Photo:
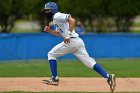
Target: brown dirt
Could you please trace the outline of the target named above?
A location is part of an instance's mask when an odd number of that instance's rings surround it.
[[[93,78],[81,77],[83,78],[75,77],[60,77],[60,82],[59,86],[45,85],[47,84],[42,83],[42,80],[47,79],[49,78],[36,77],[32,77],[28,78],[24,77],[24,78],[19,77],[15,78],[9,77],[1,77],[0,80],[0,92],[13,91],[30,91],[34,92],[53,91],[71,91],[94,92],[109,92],[110,90],[108,85],[105,79],[103,78]],[[115,91],[118,92],[140,92],[140,78],[117,78],[117,86]]]

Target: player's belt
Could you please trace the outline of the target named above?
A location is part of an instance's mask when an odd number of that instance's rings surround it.
[[[76,37],[69,37],[72,38],[78,38]]]

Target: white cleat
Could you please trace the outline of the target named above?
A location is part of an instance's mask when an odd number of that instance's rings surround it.
[[[114,74],[109,74],[109,77],[107,81],[110,86],[111,93],[112,92],[116,91],[115,90],[116,84],[116,78]]]
[[[43,84],[44,83],[48,85],[57,85],[55,86],[59,85],[59,79],[56,79],[52,77],[48,80],[43,80]]]

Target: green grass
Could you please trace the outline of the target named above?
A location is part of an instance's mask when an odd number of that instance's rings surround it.
[[[47,60],[26,60],[22,61],[0,61],[0,77],[48,77],[51,75],[50,72],[49,64]],[[139,74],[140,68],[140,59],[97,59],[99,60],[95,60],[108,72],[111,73],[115,73],[117,77],[140,77],[140,72]],[[99,75],[94,71],[86,67],[82,62],[74,60],[59,60],[58,65],[58,72],[60,77],[98,77],[101,75]]]
[[[41,32],[41,29],[37,28],[34,28],[34,26],[32,27],[33,24],[29,23],[30,22],[38,22],[35,20],[30,20],[24,19],[22,20],[17,20],[15,24],[16,26],[16,24],[20,24],[20,26],[25,24],[29,24],[30,26],[30,28],[26,27],[27,26],[22,26],[25,28],[16,27],[12,28],[11,33],[32,33]]]
[[[24,28],[26,29],[21,29],[13,28],[11,31],[11,33],[32,33],[30,32],[34,33],[41,32],[40,29],[28,29]]]
[[[134,22],[132,25],[132,26],[139,27],[140,25],[140,23],[138,22]]]

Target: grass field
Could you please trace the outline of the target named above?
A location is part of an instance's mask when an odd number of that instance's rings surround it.
[[[15,61],[0,61],[0,77],[48,77],[51,75],[50,72],[49,65],[47,60],[28,60],[20,61],[22,60],[17,60]],[[140,68],[140,59],[97,59],[99,60],[95,60],[108,71],[107,72],[111,73],[115,73],[117,77],[140,77],[140,72],[139,74]],[[59,76],[62,77],[98,77],[101,75],[99,75],[94,71],[88,68],[83,64],[79,61],[75,60],[59,60],[58,64],[58,68]],[[1,93],[108,93],[106,92],[25,92],[16,91],[12,92],[0,92]],[[117,93],[140,93],[138,92],[114,92]]]
[[[0,77],[48,77],[51,75],[50,72],[49,65],[47,60],[26,60],[22,61],[0,61]],[[105,68],[107,72],[111,73],[115,73],[117,77],[140,77],[140,72],[139,74],[140,68],[140,59],[99,59],[97,60],[96,60],[100,65]],[[94,71],[88,68],[82,63],[79,61],[75,60],[68,60],[70,61],[64,60],[59,60],[58,64],[58,68],[59,76],[62,77],[97,77],[101,76],[99,75]]]

